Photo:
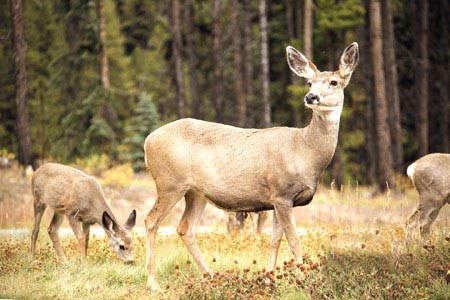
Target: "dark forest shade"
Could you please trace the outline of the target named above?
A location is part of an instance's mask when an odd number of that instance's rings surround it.
[[[23,7],[23,56],[18,55],[11,2],[0,3],[0,35],[12,39],[0,45],[0,132],[0,148],[15,153],[24,165],[23,157],[53,158],[64,163],[104,153],[113,160],[136,163],[139,142],[151,129],[142,128],[130,137],[130,125],[139,123],[136,113],[143,94],[155,106],[163,124],[183,116],[215,121],[218,114],[222,114],[221,122],[246,127],[267,127],[269,103],[271,126],[303,126],[309,112],[303,104],[306,82],[291,76],[285,58],[285,47],[290,45],[310,51],[320,70],[335,70],[336,52],[350,42],[357,41],[361,46],[361,64],[347,90],[336,158],[322,180],[327,184],[335,181],[385,184],[385,176],[374,176],[382,172],[384,159],[376,153],[382,148],[376,134],[378,116],[374,93],[373,43],[369,36],[369,21],[363,17],[366,11],[364,1],[347,0],[331,1],[265,1],[267,22],[267,53],[263,44],[264,28],[260,14],[260,0],[197,1],[166,1],[146,0],[112,1],[97,0],[93,2],[84,1],[46,2],[26,1]],[[384,76],[387,126],[383,129],[390,134],[392,166],[396,173],[403,173],[406,165],[419,157],[419,148],[426,148],[431,152],[449,152],[448,66],[449,58],[448,29],[449,2],[442,0],[428,2],[428,16],[424,17],[423,1],[382,1],[381,32],[383,68],[377,76]],[[428,77],[422,71],[421,47],[425,38],[428,44]],[[102,53],[106,53],[109,83],[102,86]],[[429,128],[427,147],[419,134],[424,127]],[[428,110],[426,115],[419,105],[425,97]],[[421,20],[428,21],[428,31],[421,30]],[[24,123],[28,123],[28,142],[24,137]],[[103,3],[104,13],[99,15],[96,9]],[[428,122],[419,121],[418,115],[427,116]],[[423,89],[425,77],[429,89]],[[29,118],[23,110],[29,109]],[[33,152],[29,146],[33,140]]]
[[[18,136],[18,143],[19,147],[18,156],[19,161],[22,165],[26,166],[32,163],[32,144],[30,124],[30,119],[28,107],[27,90],[26,54],[26,45],[24,37],[23,4],[21,0],[12,0],[10,3],[10,10],[12,22],[12,35],[14,70],[15,85],[16,115],[16,120]]]

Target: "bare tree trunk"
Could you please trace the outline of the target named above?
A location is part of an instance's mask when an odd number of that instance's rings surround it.
[[[370,0],[370,14],[371,24],[370,28],[371,38],[372,60],[374,77],[375,111],[377,148],[379,172],[378,177],[378,184],[382,190],[386,190],[386,183],[388,183],[391,188],[394,187],[393,174],[392,157],[390,132],[388,124],[388,116],[387,103],[385,91],[386,90],[385,85],[384,72],[382,36],[380,4],[380,0]]]
[[[186,48],[188,55],[189,61],[189,79],[191,99],[191,104],[192,116],[195,118],[202,118],[201,107],[201,101],[198,89],[198,85],[196,72],[197,64],[197,60],[194,49],[195,49],[194,28],[194,12],[192,0],[186,0],[185,15],[186,37]]]
[[[105,90],[110,88],[109,72],[109,68],[107,52],[106,45],[106,30],[105,19],[104,0],[98,0],[97,10],[99,22],[99,34],[100,56],[100,77],[102,86]]]
[[[223,106],[222,83],[222,78],[221,47],[220,24],[221,4],[220,0],[214,0],[212,6],[213,4],[212,15],[212,23],[213,45],[213,59],[214,81],[214,104],[216,116],[216,121],[222,124],[223,120]]]
[[[449,117],[449,100],[450,102],[449,93],[449,71],[450,67],[449,62],[449,20],[448,14],[449,10],[449,1],[443,0],[441,6],[440,14],[441,38],[441,43],[443,50],[443,55],[440,56],[440,63],[437,68],[438,74],[442,81],[442,85],[440,89],[440,101],[439,101],[441,110],[440,117],[440,130],[441,144],[440,151],[444,153],[450,153]]]
[[[313,35],[313,1],[311,0],[305,0],[304,3],[304,49],[306,57],[310,60],[313,60],[313,45],[312,47],[313,41],[312,43],[313,38],[312,33]]]
[[[429,64],[428,49],[428,0],[420,0],[419,5],[419,15],[420,29],[418,42],[419,44],[419,66],[418,75],[419,79],[418,86],[419,84],[418,101],[418,116],[417,129],[419,149],[419,156],[423,156],[427,154],[429,150],[429,135],[428,106],[428,98],[429,94],[428,79]]]
[[[260,0],[259,3],[260,30],[261,40],[261,51],[262,81],[262,100],[264,111],[264,126],[267,128],[271,126],[271,107],[270,103],[269,76],[269,62],[267,26],[266,0]]]
[[[295,36],[298,40],[299,39],[301,38],[303,25],[302,22],[302,16],[303,6],[300,0],[296,0],[298,1],[295,1],[295,27],[296,29]]]
[[[30,124],[30,118],[28,109],[27,88],[26,59],[26,47],[24,35],[23,20],[23,5],[22,0],[10,0],[10,10],[12,22],[12,32],[13,54],[15,86],[15,90],[16,106],[17,110],[16,115],[16,120],[18,132],[18,157],[19,163],[25,166],[32,164],[32,144]]]
[[[246,113],[247,115],[247,108],[246,97],[243,84],[242,63],[241,35],[240,31],[239,16],[239,4],[238,0],[232,0],[232,13],[231,17],[232,29],[233,59],[234,71],[234,80],[236,97],[237,101],[237,105],[239,110],[238,119],[238,125],[241,127],[245,127],[247,122]]]
[[[249,8],[250,0],[243,0],[244,24],[244,79],[246,91],[247,115],[247,127],[254,127],[254,99],[253,78],[254,68],[253,63],[252,46],[251,29],[252,25],[251,23],[250,6]]]
[[[361,61],[365,61],[367,63],[362,64],[363,72],[365,73],[364,86],[366,98],[365,110],[366,128],[365,134],[366,140],[367,164],[366,178],[369,184],[376,184],[377,180],[377,162],[376,137],[374,113],[375,109],[374,101],[373,80],[370,45],[371,45],[369,29],[367,25],[364,33],[364,47],[361,47],[362,51]],[[365,18],[366,24],[370,25],[369,0],[365,0],[366,15]]]
[[[172,31],[173,37],[172,54],[174,61],[175,68],[176,88],[176,93],[178,113],[178,118],[185,118],[185,105],[186,101],[185,96],[184,83],[181,52],[182,44],[181,34],[180,27],[180,7],[179,0],[172,0]]]
[[[294,13],[292,4],[292,0],[285,0],[286,4],[285,12],[286,12],[287,27],[288,37],[290,42],[295,39],[294,26]],[[294,124],[295,127],[300,127],[301,125],[301,120],[299,112],[294,107],[291,111]],[[289,74],[290,82],[290,84],[295,84],[297,80],[297,79],[294,73],[289,70],[287,70]],[[296,1],[296,7],[300,6],[299,1]],[[298,19],[295,20],[297,21],[296,25],[298,25]],[[297,30],[298,32],[298,27]]]
[[[388,83],[386,86],[386,94],[392,107],[389,111],[389,121],[391,130],[392,154],[394,169],[399,172],[401,171],[403,164],[402,133],[400,114],[400,103],[398,89],[398,82],[397,67],[395,53],[395,41],[392,12],[392,4],[391,0],[382,0],[383,8],[383,39],[384,45],[383,50],[385,65],[385,70],[386,80]]]

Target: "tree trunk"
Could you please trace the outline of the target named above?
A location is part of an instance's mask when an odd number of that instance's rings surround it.
[[[392,12],[392,4],[391,0],[382,0],[383,6],[383,32],[384,44],[383,51],[385,66],[385,70],[386,80],[389,84],[386,85],[386,95],[392,108],[389,111],[389,121],[391,132],[392,154],[394,169],[398,172],[402,171],[403,162],[402,133],[400,111],[400,103],[398,89],[398,82],[397,67],[395,53],[395,41]]]
[[[374,101],[373,80],[370,45],[371,45],[370,36],[368,25],[370,24],[369,3],[370,0],[365,0],[365,7],[366,10],[365,21],[367,25],[364,34],[364,46],[362,47],[361,60],[367,62],[361,65],[365,74],[364,79],[364,86],[366,98],[365,99],[365,118],[366,126],[365,135],[366,141],[367,163],[366,178],[368,184],[376,184],[377,180],[377,162],[376,137],[374,113],[375,109]]]
[[[419,156],[427,155],[429,150],[428,109],[428,98],[429,94],[428,79],[429,62],[428,51],[428,0],[420,0],[419,5],[419,17],[420,29],[418,41],[419,47],[419,53],[418,84],[419,88],[418,95],[418,115],[417,130],[419,149]]]
[[[304,51],[307,58],[312,61],[313,59],[313,49],[312,42],[313,36],[312,38],[313,30],[313,1],[311,0],[305,0],[304,3]]]
[[[185,105],[186,101],[185,96],[184,83],[181,52],[182,45],[182,41],[180,27],[180,7],[179,0],[172,0],[172,33],[173,37],[172,50],[172,55],[174,62],[175,69],[176,89],[176,94],[178,113],[178,118],[185,118]]]
[[[370,29],[371,39],[372,61],[374,80],[375,108],[376,136],[377,144],[378,164],[379,168],[378,177],[378,185],[383,191],[387,188],[386,183],[388,183],[390,188],[394,188],[392,159],[390,130],[388,124],[388,113],[386,96],[385,92],[386,88],[385,87],[383,55],[382,34],[381,22],[380,1],[378,0],[370,0],[370,15],[371,23]]]
[[[260,0],[259,3],[260,30],[261,40],[261,53],[262,85],[262,97],[264,121],[264,126],[267,128],[271,126],[271,107],[270,103],[269,76],[269,62],[267,26],[266,0]]]
[[[253,64],[252,45],[251,29],[252,25],[251,21],[250,8],[249,6],[250,2],[249,0],[243,0],[244,24],[244,83],[246,90],[247,116],[247,127],[254,127],[254,99],[253,78],[254,68]]]
[[[232,31],[233,57],[234,75],[234,80],[235,90],[237,102],[237,106],[239,111],[238,116],[238,125],[241,127],[245,127],[247,122],[246,113],[247,115],[247,108],[246,97],[244,89],[243,81],[242,66],[242,60],[241,37],[239,19],[239,4],[238,0],[232,0],[232,13],[231,17]]]
[[[196,72],[197,64],[197,58],[195,54],[195,50],[194,25],[194,12],[192,0],[186,0],[185,15],[186,37],[186,49],[188,54],[189,64],[189,79],[191,99],[191,104],[192,116],[195,118],[202,118],[201,107],[201,101],[198,89],[198,85]]]
[[[32,164],[32,142],[30,124],[30,118],[28,109],[27,88],[26,59],[26,47],[24,35],[23,12],[23,5],[22,0],[10,0],[10,10],[12,22],[12,33],[13,55],[14,77],[15,81],[16,115],[16,120],[18,132],[18,159],[20,164],[24,166]]]
[[[441,146],[439,151],[445,153],[450,153],[449,116],[449,84],[450,86],[449,77],[449,67],[450,69],[449,60],[449,27],[448,25],[450,21],[448,16],[449,8],[449,3],[447,0],[443,0],[441,6],[440,14],[441,40],[440,45],[441,43],[443,49],[442,54],[440,57],[440,62],[437,67],[437,71],[442,82],[440,89],[440,123],[440,131],[439,135],[441,138]]]
[[[110,88],[109,72],[109,68],[107,52],[106,45],[106,32],[105,17],[104,0],[98,0],[98,4],[97,9],[99,24],[99,35],[100,57],[100,77],[102,86],[105,90]]]
[[[289,43],[293,43],[292,42],[296,37],[294,31],[294,15],[292,3],[292,0],[285,0],[286,4],[285,11],[286,12],[287,28]],[[294,124],[295,127],[300,127],[301,125],[301,120],[299,112],[295,109],[293,108],[291,111],[292,117]],[[290,79],[290,84],[295,84],[297,80],[295,74],[288,69],[287,68],[288,75]],[[296,1],[296,9],[298,5],[299,6],[300,6],[299,1]],[[298,25],[298,19],[295,20],[297,21],[296,25]]]
[[[220,0],[214,0],[212,6],[213,4],[212,13],[212,17],[213,51],[213,56],[214,90],[214,104],[216,116],[216,121],[222,124],[223,120],[223,106],[222,83],[222,79],[221,44],[220,20],[221,8],[221,4]]]
[[[297,0],[296,2],[295,0],[295,29],[296,27],[295,37],[298,39],[300,39],[302,34],[302,16],[303,6],[301,2],[302,1]]]

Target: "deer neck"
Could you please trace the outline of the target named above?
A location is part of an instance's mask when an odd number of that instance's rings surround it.
[[[309,125],[303,129],[303,137],[306,148],[310,153],[309,158],[316,168],[322,171],[329,163],[334,155],[337,144],[339,132],[339,125],[342,108],[334,111],[325,113],[314,111]]]

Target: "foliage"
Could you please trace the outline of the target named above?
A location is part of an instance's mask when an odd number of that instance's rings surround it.
[[[103,172],[101,182],[104,185],[118,188],[129,187],[132,180],[133,174],[133,170],[130,164],[124,164],[122,165],[117,165]]]
[[[94,154],[90,156],[83,159],[78,158],[75,162],[75,167],[79,168],[86,172],[87,174],[99,176],[104,172],[109,169],[112,163],[108,156],[105,154]]]
[[[131,162],[135,171],[143,170],[145,167],[143,147],[145,139],[149,133],[158,127],[159,123],[158,115],[154,103],[148,93],[142,92],[140,96],[133,115],[130,120],[130,124],[125,127],[126,137],[123,142],[125,146],[123,150],[124,154],[123,156],[124,160]]]

